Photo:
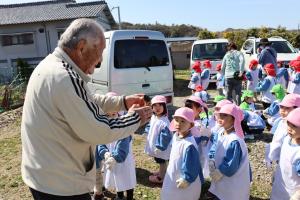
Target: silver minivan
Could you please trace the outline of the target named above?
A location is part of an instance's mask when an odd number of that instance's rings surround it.
[[[170,53],[166,43],[164,35],[160,32],[156,31],[142,30],[118,30],[114,31],[105,32],[106,46],[103,53],[103,60],[100,67],[96,68],[90,83],[88,84],[91,91],[96,93],[103,94],[112,91],[122,95],[127,95],[139,93],[143,93],[152,97],[156,95],[163,95],[166,97],[168,104],[172,104],[174,94],[173,89],[173,74]]]

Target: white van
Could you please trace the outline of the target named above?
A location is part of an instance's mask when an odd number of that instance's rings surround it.
[[[267,39],[271,42],[271,46],[276,50],[277,54],[277,59],[278,61],[282,61],[284,66],[288,68],[289,66],[289,62],[299,56],[299,52],[285,39],[281,37],[277,36],[274,36]],[[257,61],[257,48],[259,47],[259,43],[261,38],[249,37],[244,43],[241,49],[241,51],[244,55],[245,59],[245,69],[248,69],[249,64],[252,59],[256,59]]]
[[[197,61],[201,62],[205,60],[210,60],[212,65],[210,76],[214,76],[217,72],[216,69],[216,65],[220,63],[221,64],[223,58],[227,51],[228,40],[226,39],[205,39],[201,40],[195,40],[192,46],[190,60],[190,68]],[[214,80],[210,79],[210,82],[216,82],[216,80]]]
[[[166,97],[168,104],[172,104],[174,94],[173,91],[173,76],[172,65],[170,57],[170,53],[166,43],[164,35],[160,32],[156,31],[142,30],[118,30],[114,31],[105,32],[106,46],[103,53],[103,60],[100,67],[96,68],[93,75],[90,83],[88,84],[91,91],[95,93],[104,94],[111,91],[115,92],[121,95],[127,95],[141,93],[147,94],[151,97],[158,95],[163,95]]]

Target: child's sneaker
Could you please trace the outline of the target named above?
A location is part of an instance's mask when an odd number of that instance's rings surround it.
[[[100,194],[94,194],[93,196],[93,200],[105,200],[106,199],[103,194],[104,193]]]

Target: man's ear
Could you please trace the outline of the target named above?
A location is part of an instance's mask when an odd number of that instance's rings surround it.
[[[76,50],[80,52],[82,54],[83,51],[86,45],[86,40],[82,39],[77,43],[76,48]]]

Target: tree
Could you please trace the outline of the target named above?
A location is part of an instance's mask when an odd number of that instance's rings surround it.
[[[212,39],[216,38],[216,34],[213,32],[206,30],[208,29],[204,29],[200,31],[199,30],[198,38],[201,39]]]
[[[17,58],[17,69],[18,73],[20,73],[22,79],[26,82],[28,82],[31,75],[33,71],[33,68],[25,61],[19,58],[18,60]]]

